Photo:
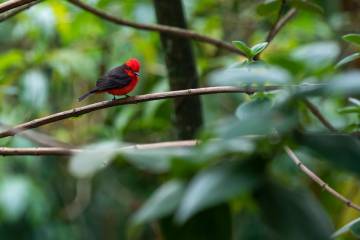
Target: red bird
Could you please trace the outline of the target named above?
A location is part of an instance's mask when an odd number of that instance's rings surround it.
[[[96,87],[87,93],[79,97],[79,101],[81,101],[90,95],[96,93],[103,93],[105,92],[114,95],[114,100],[116,95],[123,95],[128,96],[127,93],[131,92],[135,87],[139,79],[140,62],[136,58],[132,58],[128,60],[122,65],[112,69],[98,80],[96,83]]]

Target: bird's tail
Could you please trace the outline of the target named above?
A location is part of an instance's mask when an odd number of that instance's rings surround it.
[[[92,94],[96,92],[95,88],[94,90],[92,90],[85,94],[79,97],[78,100],[79,102],[83,100]]]

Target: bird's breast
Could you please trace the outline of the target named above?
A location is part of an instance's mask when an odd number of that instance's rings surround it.
[[[137,77],[133,77],[129,84],[128,85],[121,88],[116,89],[112,89],[107,92],[111,94],[114,95],[124,95],[128,93],[134,89],[138,81],[138,79]]]

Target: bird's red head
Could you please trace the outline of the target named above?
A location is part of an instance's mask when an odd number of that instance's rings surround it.
[[[136,59],[136,58],[132,58],[128,60],[127,60],[125,64],[134,72],[139,72],[140,68],[140,64],[139,60]]]

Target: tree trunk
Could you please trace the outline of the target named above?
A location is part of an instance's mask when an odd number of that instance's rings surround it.
[[[165,58],[171,90],[178,90],[198,87],[198,76],[193,52],[190,40],[185,38],[172,36],[162,33],[160,34],[162,44],[165,54]],[[175,99],[175,123],[179,140],[180,139],[189,139],[194,138],[195,134],[202,124],[202,108],[199,96]],[[168,25],[184,28],[186,28],[186,23],[181,0],[154,0],[155,9],[158,23]]]
[[[185,224],[180,226],[174,223],[172,217],[164,218],[160,223],[164,239],[185,239],[189,240],[216,239],[230,239],[231,231],[230,214],[230,208],[225,204],[220,206],[209,208],[191,219]],[[170,36],[161,32],[161,40],[164,51],[169,80],[171,90],[194,88],[198,88],[198,76],[193,52],[190,40],[185,38]],[[202,109],[199,96],[194,97],[188,97],[175,99],[175,121],[178,137],[181,139],[189,139],[194,138],[195,134],[202,124]],[[181,0],[154,0],[158,23],[177,27],[186,28],[186,23]],[[212,234],[208,233],[210,228]]]

